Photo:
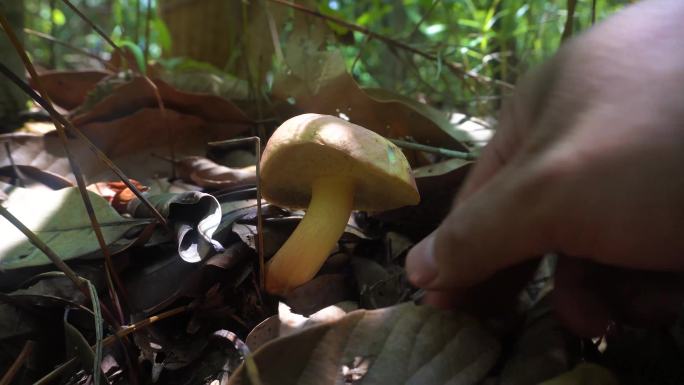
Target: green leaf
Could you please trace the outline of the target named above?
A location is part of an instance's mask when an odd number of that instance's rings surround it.
[[[163,52],[171,52],[172,41],[171,34],[163,20],[159,18],[155,18],[152,22],[152,28],[157,35],[157,41],[161,48]]]
[[[56,8],[52,10],[52,22],[57,26],[61,26],[65,24],[66,20],[64,13],[60,10],[60,9]]]
[[[76,187],[62,189],[57,191],[18,188],[4,184],[0,185],[8,196],[3,205],[26,226],[31,230],[64,260],[69,260],[98,251],[100,249],[79,192]],[[3,217],[0,221],[0,232],[3,240],[0,244],[0,269],[13,269],[51,264],[50,260],[29,242],[26,237]],[[148,220],[134,220],[123,218],[98,194],[88,192],[106,243],[110,244],[122,238],[133,227],[150,222]]]
[[[348,380],[368,385],[383,384],[442,384],[463,385],[479,383],[494,365],[500,352],[499,343],[471,319],[461,315],[411,303],[406,303],[393,307],[370,311],[360,310],[352,312],[336,321],[311,327],[301,332],[269,342],[255,352],[253,358],[263,384],[296,385],[326,385],[341,384]],[[247,370],[243,364],[232,377],[229,385],[249,384]]]
[[[146,69],[143,52],[139,46],[132,42],[127,40],[119,42],[119,46],[124,49],[130,51],[133,55],[136,61],[137,66],[139,71],[144,74]]]

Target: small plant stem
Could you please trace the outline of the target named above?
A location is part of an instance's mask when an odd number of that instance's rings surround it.
[[[436,55],[420,50],[407,44],[389,37],[372,31],[362,26],[340,19],[336,17],[324,14],[316,10],[285,0],[268,0],[275,3],[290,7],[298,11],[306,13],[338,24],[346,28],[372,37],[389,45],[396,47],[423,57],[429,60],[436,61],[440,60]],[[473,78],[477,82],[494,84],[509,89],[513,89],[513,85],[503,81],[491,78],[468,71],[461,65],[451,62],[447,62],[442,59],[442,64],[461,77]]]
[[[56,128],[61,142],[63,146],[78,186],[79,191],[92,227],[105,260],[106,266],[106,280],[110,296],[114,305],[118,318],[119,324],[123,323],[124,319],[122,308],[117,291],[114,285],[116,283],[119,288],[123,288],[123,285],[115,270],[111,259],[111,255],[103,234],[89,195],[87,190],[87,186],[83,177],[79,164],[75,161],[70,149],[64,126],[58,120],[51,112],[51,117]],[[39,77],[23,46],[12,29],[4,15],[0,11],[0,23],[13,46],[23,62],[25,67],[31,76],[38,91],[52,109],[53,104],[50,97],[43,86]]]
[[[257,207],[257,248],[259,263],[259,288],[263,291],[265,288],[265,266],[263,230],[262,203],[260,171],[261,149],[261,139],[257,136],[250,137],[242,138],[213,142],[208,143],[209,146],[220,146],[222,147],[247,141],[253,141],[255,146],[256,166],[256,185]]]
[[[475,160],[476,158],[472,153],[459,151],[448,149],[430,146],[418,143],[397,139],[388,139],[392,142],[399,147],[407,149],[420,151],[437,154],[453,158],[456,158],[466,160]]]
[[[0,380],[0,385],[10,385],[18,372],[30,355],[33,349],[34,341],[29,340],[25,342],[25,343],[20,353],[7,371]]]

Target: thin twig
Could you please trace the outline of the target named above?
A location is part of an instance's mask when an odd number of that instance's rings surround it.
[[[60,114],[50,114],[54,124],[77,183],[78,188],[91,224],[106,263],[106,279],[111,298],[114,304],[119,323],[123,323],[123,313],[114,284],[115,283],[122,289],[123,285],[113,268],[110,251],[105,239],[90,198],[84,178],[79,165],[75,160],[73,155],[69,147],[68,141],[64,127],[55,116]],[[39,93],[52,108],[53,105],[50,96],[46,91],[37,73],[22,44],[17,37],[10,25],[4,14],[0,11],[0,22],[15,50],[19,55],[26,69],[32,78]]]
[[[260,171],[261,151],[261,139],[257,136],[227,140],[207,143],[210,146],[224,147],[230,145],[247,141],[253,141],[255,146],[256,166],[256,185],[257,207],[257,248],[259,263],[259,285],[262,292],[265,288],[265,266],[263,230],[262,203]]]
[[[93,29],[111,46],[120,51],[120,49],[102,29],[98,26],[84,14],[75,6],[68,0],[63,0],[64,3],[75,13]],[[131,68],[136,68],[130,62]]]
[[[10,385],[19,370],[24,364],[30,355],[33,349],[34,343],[31,339],[25,342],[25,343],[20,353],[0,381],[0,385]]]
[[[152,324],[167,318],[171,317],[189,310],[190,306],[181,306],[148,318],[147,318],[129,326],[123,327],[114,334],[107,337],[102,340],[102,346],[109,346],[114,342]],[[34,385],[45,385],[49,383],[61,374],[72,365],[76,363],[78,358],[74,357],[61,365],[34,383]]]
[[[83,55],[91,58],[98,61],[109,70],[115,70],[115,67],[111,63],[104,59],[85,50],[75,46],[69,43],[58,39],[48,34],[30,29],[28,28],[24,28],[24,32],[29,35],[35,36],[49,41],[60,45],[73,50]]]
[[[405,50],[433,61],[440,60],[436,55],[420,50],[412,46],[384,35],[374,32],[362,26],[340,19],[336,17],[324,14],[316,10],[285,0],[268,0],[275,3],[290,7],[296,10],[333,22],[351,30],[368,35],[389,45]],[[468,71],[463,66],[459,64],[447,61],[443,61],[444,65],[457,75],[473,79],[482,83],[486,83],[495,84],[505,88],[512,89],[514,88],[512,84],[496,79],[494,79]]]
[[[109,168],[117,175],[120,179],[141,201],[151,212],[155,217],[166,229],[170,231],[167,221],[121,170],[86,136],[67,119],[55,111],[53,107],[44,99],[39,95],[25,82],[17,76],[2,63],[0,61],[0,72],[14,83],[42,107],[52,114],[54,113],[59,122],[86,143],[89,149]]]
[[[408,141],[397,139],[388,139],[392,142],[399,147],[402,148],[420,151],[437,154],[453,158],[456,158],[466,160],[475,160],[476,158],[473,153],[459,151],[436,147],[426,145]]]

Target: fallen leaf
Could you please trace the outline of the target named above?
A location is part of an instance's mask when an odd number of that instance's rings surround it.
[[[204,153],[208,141],[229,139],[235,133],[222,124],[210,124],[196,116],[182,113],[169,109],[164,113],[155,108],[142,108],[120,118],[113,120],[93,122],[81,126],[81,131],[95,144],[110,157],[115,158],[140,154],[146,155],[148,159],[152,159],[151,153],[167,154],[171,144],[168,140],[173,140],[174,149],[178,155],[195,155]],[[169,163],[161,159],[157,159],[154,163],[164,165],[164,169],[170,169]]]
[[[291,71],[280,75],[276,78],[273,88],[274,95],[281,100],[293,100],[296,113],[311,112],[337,116],[374,131],[385,137],[394,138],[411,138],[422,144],[437,146],[462,151],[467,148],[458,141],[462,136],[452,129],[445,131],[441,125],[449,126],[448,121],[444,122],[440,119],[439,123],[434,121],[435,113],[425,114],[429,107],[419,109],[395,98],[391,99],[375,99],[361,89],[351,76],[347,73],[344,61],[338,52],[304,52],[292,46],[297,42],[292,42],[287,45],[286,55]]]
[[[271,316],[260,323],[251,331],[247,337],[246,342],[250,349],[254,351],[266,343],[279,337],[284,337],[298,332],[306,328],[314,326],[323,323],[336,321],[340,319],[349,312],[358,309],[358,305],[352,302],[343,302],[323,308],[308,317],[296,313],[284,303],[280,302],[278,305],[278,314]]]
[[[230,135],[234,135],[247,129],[252,122],[241,110],[228,100],[216,96],[203,94],[196,94],[178,91],[166,83],[158,79],[153,82],[157,87],[166,108],[184,114],[193,116],[209,122],[222,123],[231,128]],[[159,107],[152,87],[144,78],[138,77],[114,89],[112,93],[100,101],[90,109],[72,117],[72,123],[78,127],[89,123],[114,120],[132,114],[141,109]]]
[[[328,306],[345,301],[351,300],[355,297],[348,278],[346,274],[322,274],[317,276],[308,282],[294,289],[285,297],[285,301],[291,308],[295,312],[307,316],[312,314]]]
[[[255,352],[253,358],[263,384],[298,385],[316,384],[320,385],[344,383],[344,366],[355,367],[355,361],[367,361],[368,369],[361,380],[363,384],[436,384],[447,383],[456,385],[475,384],[482,380],[495,363],[500,351],[498,342],[473,321],[465,316],[428,307],[407,303],[394,307],[370,311],[357,310],[336,321],[315,326],[298,333],[269,342]],[[249,383],[244,363],[236,372],[229,383],[233,385]]]
[[[89,70],[81,70],[79,71],[46,71],[38,74],[38,79],[52,101],[60,107],[69,110],[76,108],[84,102],[88,94],[100,80],[112,74],[110,72]],[[30,79],[30,85],[36,89],[36,83],[34,79]]]
[[[23,189],[5,184],[2,189],[9,196],[3,205],[27,227],[31,230],[64,260],[70,260],[99,250],[100,248],[92,228],[78,189],[73,187],[56,191]],[[0,268],[6,270],[51,264],[49,259],[29,242],[25,236],[3,217],[0,221],[0,234],[3,234],[3,241],[0,245]],[[130,229],[150,222],[149,220],[127,219],[122,217],[103,199],[95,193],[89,192],[92,205],[102,229],[105,242],[109,245],[123,237]]]
[[[193,182],[199,186],[206,188],[222,189],[256,184],[256,166],[249,166],[241,168],[232,168],[220,165],[208,159],[200,157],[187,157],[178,161],[176,164],[178,176],[188,182]]]
[[[211,66],[211,71],[201,68],[194,68],[183,68],[167,73],[162,74],[160,78],[177,89],[185,92],[207,94],[219,96],[229,100],[241,100],[248,99],[249,95],[249,89],[247,81],[222,72]]]

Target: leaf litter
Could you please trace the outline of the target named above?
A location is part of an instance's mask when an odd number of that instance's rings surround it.
[[[111,383],[125,383],[136,374],[145,382],[172,384],[200,383],[241,384],[259,378],[263,384],[523,384],[527,383],[574,384],[582,378],[604,378],[610,384],[614,376],[600,366],[579,362],[588,360],[619,368],[633,345],[610,343],[608,360],[599,359],[593,346],[568,334],[552,315],[546,300],[553,280],[535,281],[515,322],[503,325],[496,319],[475,320],[466,314],[440,311],[411,303],[423,294],[408,284],[402,265],[411,245],[432,231],[446,214],[473,162],[415,150],[403,150],[411,162],[422,204],[381,213],[354,213],[334,251],[314,279],[281,298],[269,296],[260,286],[259,237],[264,243],[263,258],[270,258],[298,224],[303,214],[263,202],[261,225],[257,219],[257,179],[254,154],[241,148],[218,151],[206,143],[260,132],[264,141],[279,122],[302,112],[326,113],[350,120],[384,136],[457,151],[476,153],[491,134],[488,123],[455,113],[448,114],[388,90],[360,88],[337,52],[323,49],[325,39],[336,39],[328,23],[307,14],[289,15],[284,7],[268,5],[269,12],[254,3],[248,9],[258,21],[248,27],[246,58],[249,76],[230,74],[201,63],[186,62],[172,69],[150,71],[162,105],[147,80],[130,72],[115,73],[93,70],[42,72],[39,77],[50,96],[69,118],[136,183],[170,222],[171,232],[154,225],[144,207],[78,139],[68,138],[69,147],[91,186],[91,199],[113,255],[113,270],[121,279],[125,313],[124,325],[140,325],[118,345],[105,345],[100,374]],[[0,245],[0,367],[7,367],[19,354],[26,339],[36,340],[38,353],[22,371],[21,383],[35,382],[57,367],[61,383],[84,383],[93,379],[95,331],[90,300],[4,219],[0,223],[3,241]],[[36,233],[81,275],[94,283],[103,306],[111,305],[100,251],[73,183],[74,177],[55,133],[2,135],[8,149],[0,158],[4,205]],[[271,93],[257,106],[244,100],[253,97],[251,81],[264,85],[273,74]],[[263,34],[277,37],[289,17],[293,23],[283,37],[283,56]],[[64,354],[64,347],[74,347],[80,362],[64,365],[73,353]],[[283,68],[272,74],[267,72],[275,55]],[[662,371],[679,374],[667,361]],[[110,338],[117,325],[103,325]],[[57,327],[64,329],[64,335],[46,332]],[[670,344],[673,356],[682,350]]]

